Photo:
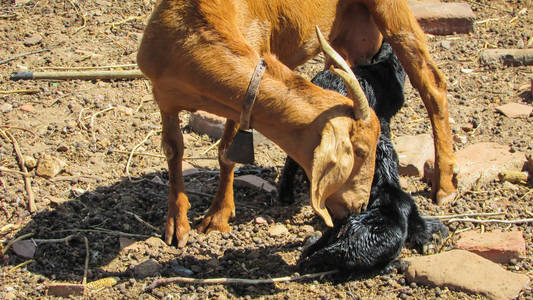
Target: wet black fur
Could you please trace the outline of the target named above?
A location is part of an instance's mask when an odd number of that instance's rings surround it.
[[[433,233],[438,232],[447,236],[447,230],[438,219],[422,218],[412,197],[400,188],[398,170],[398,158],[390,139],[390,120],[404,104],[403,90],[406,74],[389,44],[384,42],[380,50],[373,59],[371,64],[354,67],[353,69],[369,101],[370,106],[374,109],[380,121],[381,131],[376,152],[375,172],[367,210],[357,215],[352,215],[341,221],[337,221],[334,228],[327,231],[321,238],[302,253],[301,264],[308,266],[334,266],[349,271],[355,271],[359,273],[376,273],[386,270],[392,261],[397,257],[405,243],[409,242],[420,251],[425,243],[430,242]],[[299,167],[295,161],[288,157],[280,180],[279,189],[280,202],[292,203],[294,178]],[[334,90],[346,96],[346,86],[339,77],[329,71],[322,71],[311,81],[322,88]]]

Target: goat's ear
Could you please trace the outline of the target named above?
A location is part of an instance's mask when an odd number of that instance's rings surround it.
[[[333,227],[333,223],[332,218],[327,209],[326,204],[326,199],[341,188],[347,180],[352,172],[354,161],[354,157],[352,145],[350,140],[349,131],[350,126],[337,118],[326,123],[323,130],[321,142],[314,151],[312,166],[311,191],[311,205],[314,210],[325,222],[327,226]]]

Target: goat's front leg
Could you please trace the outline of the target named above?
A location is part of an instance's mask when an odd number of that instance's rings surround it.
[[[162,147],[167,159],[169,178],[168,211],[165,224],[165,242],[170,245],[175,234],[177,240],[177,244],[180,248],[185,246],[187,242],[189,234],[191,228],[187,216],[187,211],[191,207],[185,192],[182,169],[182,161],[184,150],[183,136],[180,130],[178,112],[166,112],[161,109],[162,121]]]
[[[235,210],[233,186],[234,172],[235,163],[227,159],[225,155],[237,131],[237,127],[235,122],[229,119],[226,121],[224,133],[219,146],[218,157],[220,168],[220,175],[218,189],[209,209],[198,229],[201,232],[207,233],[215,230],[223,232],[228,232],[231,230],[228,223],[229,219],[235,217]]]
[[[453,150],[452,138],[448,113],[448,103],[446,97],[446,80],[429,55],[424,34],[408,6],[407,1],[364,0],[373,16],[376,23],[387,40],[391,45],[406,71],[413,86],[418,90],[423,101],[431,121],[435,143],[435,170],[432,185],[432,196],[439,204],[443,204],[454,199],[456,189],[454,176],[455,156]]]

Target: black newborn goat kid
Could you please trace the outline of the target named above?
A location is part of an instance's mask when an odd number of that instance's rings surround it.
[[[433,233],[440,232],[443,236],[447,235],[447,230],[439,220],[421,217],[413,198],[400,188],[398,170],[398,158],[390,139],[390,120],[397,113],[404,103],[404,95],[403,91],[406,74],[390,45],[384,41],[380,50],[369,65],[362,65],[352,68],[371,106],[375,111],[380,121],[381,131],[377,146],[374,178],[367,210],[359,214],[350,216],[336,223],[334,228],[328,230],[322,237],[303,252],[301,262],[308,266],[335,266],[344,270],[367,274],[387,271],[390,264],[399,254],[406,241],[420,251],[426,243],[430,242]],[[284,203],[293,203],[293,186],[296,172],[299,167],[295,161],[288,157],[279,183],[279,198]],[[346,96],[347,92],[343,79],[330,71],[322,71],[313,78],[313,83],[323,88],[336,91]]]

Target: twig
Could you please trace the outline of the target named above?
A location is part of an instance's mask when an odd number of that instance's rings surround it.
[[[87,130],[86,126],[84,125],[82,120],[83,112],[85,109],[86,108],[82,108],[79,113],[78,116],[78,124],[81,129],[86,130]]]
[[[94,131],[94,121],[96,117],[97,116],[113,109],[115,108],[113,106],[109,106],[109,107],[103,110],[97,112],[92,115],[90,120],[89,129],[90,127],[91,137],[92,137],[94,142],[96,142],[96,139]]]
[[[0,95],[15,94],[34,94],[39,92],[39,90],[31,89],[22,89],[20,90],[2,91],[0,91]]]
[[[216,142],[207,149],[200,154],[200,155],[204,155],[220,144],[221,140],[222,139],[218,139]]]
[[[128,158],[125,171],[126,175],[130,181],[134,182],[132,179],[130,174],[129,173],[129,166],[130,166],[133,155],[134,154],[136,149],[143,145],[145,141],[146,141],[154,134],[158,133],[160,131],[157,131],[151,130],[141,142],[133,147]]]
[[[142,15],[144,16],[139,16],[133,17],[133,16],[118,22],[113,22],[115,23],[110,24],[110,29],[114,30],[116,26],[118,26],[129,22],[132,21],[142,20],[142,19],[146,18],[146,15]]]
[[[25,184],[25,188],[28,196],[28,208],[31,213],[35,212],[36,209],[34,197],[31,184],[31,177],[28,172],[26,168],[24,160],[19,146],[17,141],[12,134],[7,131],[2,131],[2,133],[6,135],[11,141],[15,150],[20,167],[24,175],[23,174]]]
[[[38,54],[38,53],[50,51],[52,49],[40,49],[42,50],[33,51],[20,54],[4,60],[0,61],[0,64],[3,64],[9,62],[18,58],[23,57],[34,54]]]
[[[69,235],[63,238],[51,239],[30,239],[35,243],[59,243],[63,242],[67,245],[69,241],[75,237],[77,237],[77,235]]]
[[[123,211],[127,214],[128,214],[132,216],[138,221],[142,224],[154,231],[158,233],[161,233],[160,229],[143,220],[141,217],[136,214],[135,213],[124,210]]]
[[[45,67],[41,67],[38,69],[45,70],[95,70],[104,69],[125,68],[133,68],[137,67],[137,64],[125,64],[123,65],[119,65],[99,66],[95,66],[75,67],[61,67],[57,66]]]
[[[7,272],[10,273],[20,268],[33,262],[35,261],[33,259],[29,259],[31,260],[28,260],[13,267]]]
[[[227,284],[250,285],[266,284],[284,282],[288,282],[292,281],[310,279],[314,278],[321,277],[338,273],[338,270],[333,270],[324,272],[301,275],[289,276],[275,278],[263,279],[252,279],[230,278],[221,278],[201,279],[186,277],[180,277],[162,278],[155,281],[147,287],[145,288],[145,292],[150,291],[159,286],[174,283],[181,283],[204,284]]]
[[[1,254],[4,255],[10,248],[13,244],[19,241],[27,238],[32,236],[35,233],[28,233],[23,235],[22,235],[8,242],[8,244],[2,249]]]
[[[84,268],[84,273],[82,283],[83,286],[85,286],[87,282],[88,267],[90,255],[89,252],[89,248],[88,241],[87,237],[83,236],[85,246],[86,250],[86,254]]]
[[[57,232],[91,232],[108,234],[129,237],[139,237],[143,238],[147,237],[151,237],[151,235],[132,234],[118,231],[103,229],[63,229],[65,230],[60,230]]]
[[[165,158],[165,156],[160,154],[149,153],[143,152],[135,152],[134,151],[133,156],[144,156],[161,158]],[[114,152],[122,154],[131,154],[131,151],[113,150],[111,151]]]
[[[452,219],[446,221],[449,223],[454,222],[462,222],[483,223],[495,223],[514,224],[527,223],[531,223],[533,222],[533,218],[523,219],[507,220],[487,219],[479,220],[481,219],[461,218],[456,218]]]
[[[0,166],[0,171],[2,172],[13,173],[21,175],[26,175],[25,173],[20,171],[14,170],[13,170]]]
[[[506,213],[502,212],[498,212],[496,213],[468,213],[464,214],[448,215],[435,216],[431,216],[431,218],[444,219],[450,219],[464,217],[486,216],[492,216],[503,215]]]
[[[37,137],[37,134],[33,131],[29,129],[21,127],[8,125],[0,125],[0,128],[12,129],[16,129],[28,132],[32,134],[33,135],[33,139],[29,142],[30,144],[34,142]]]

